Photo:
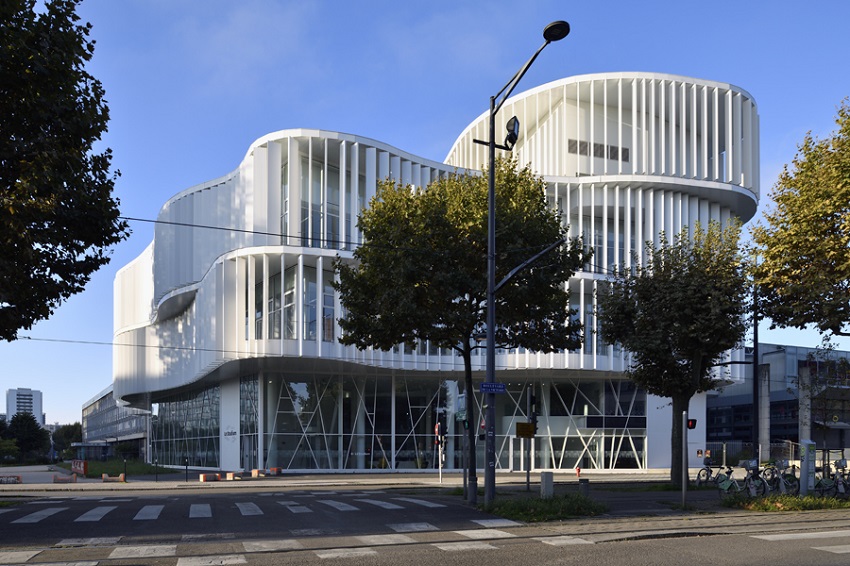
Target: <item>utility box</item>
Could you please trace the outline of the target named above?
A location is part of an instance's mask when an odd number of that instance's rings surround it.
[[[553,472],[545,472],[541,472],[540,493],[540,497],[543,499],[548,499],[553,497],[554,493],[553,476]]]
[[[810,440],[800,440],[800,495],[806,495],[813,491],[815,486],[816,456],[816,444]]]

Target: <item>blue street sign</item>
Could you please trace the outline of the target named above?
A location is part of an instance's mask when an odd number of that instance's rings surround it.
[[[498,382],[484,382],[480,384],[480,393],[506,393],[506,387],[504,383]]]

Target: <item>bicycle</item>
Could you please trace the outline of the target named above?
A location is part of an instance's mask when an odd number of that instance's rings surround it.
[[[770,491],[777,491],[783,495],[788,494],[795,495],[799,494],[800,484],[799,480],[796,476],[796,466],[791,466],[791,472],[788,472],[789,464],[787,460],[779,460],[773,464],[766,466],[761,475],[767,486]]]
[[[762,497],[767,491],[767,484],[758,474],[758,461],[754,460],[741,462],[742,466],[748,471],[743,481],[743,485],[732,475],[733,471],[732,467],[727,466],[726,474],[727,478],[717,483],[720,496],[722,497],[734,494],[742,494],[748,497]]]
[[[815,486],[815,492],[822,497],[836,497],[834,496],[846,497],[850,496],[850,481],[845,476],[846,460],[842,459],[831,463],[835,468],[835,472],[830,474],[828,465],[824,470],[817,470],[822,472],[821,476],[817,478]]]
[[[829,467],[824,468],[817,468],[816,471],[821,475],[816,475],[816,480],[814,488],[815,493],[820,497],[834,497],[838,491],[838,486],[836,480],[830,477]]]
[[[722,471],[723,466],[719,466],[717,469],[717,473],[714,473],[712,466],[712,462],[710,458],[704,458],[704,467],[697,472],[695,483],[697,487],[706,484],[712,484],[716,485],[719,482],[725,480],[728,474]]]

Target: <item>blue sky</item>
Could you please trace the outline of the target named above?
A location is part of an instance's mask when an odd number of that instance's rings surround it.
[[[122,172],[116,192],[124,216],[154,220],[162,204],[177,192],[234,170],[254,140],[276,130],[304,127],[340,131],[374,138],[419,156],[442,160],[462,129],[487,108],[488,101],[542,43],[542,28],[560,18],[570,22],[572,34],[543,51],[518,88],[517,92],[570,75],[612,71],[662,72],[732,83],[752,93],[758,105],[761,122],[761,187],[763,204],[783,164],[790,161],[807,130],[823,137],[833,130],[836,107],[850,94],[845,25],[850,19],[850,2],[835,0],[804,2],[786,0],[689,2],[674,0],[612,0],[601,2],[487,0],[483,1],[85,0],[78,13],[92,24],[96,50],[88,69],[104,84],[111,112],[110,128],[103,142],[114,150],[114,166]],[[139,254],[152,239],[152,224],[132,222],[133,235],[114,249],[111,264],[96,274],[85,291],[61,306],[51,318],[20,334],[33,339],[0,344],[2,388],[29,387],[43,391],[48,423],[80,421],[82,405],[111,382],[111,346],[71,342],[111,343],[112,337],[112,282],[116,271]],[[816,332],[770,330],[760,327],[760,340],[812,346],[821,342]],[[850,340],[839,345],[850,350]]]

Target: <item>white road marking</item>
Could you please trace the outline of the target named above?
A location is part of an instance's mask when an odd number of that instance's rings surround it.
[[[36,523],[50,516],[68,509],[67,507],[57,507],[53,508],[46,508],[13,521],[10,523]]]
[[[236,505],[239,509],[241,514],[244,516],[250,516],[263,515],[263,511],[254,503],[250,502],[237,502]]]
[[[506,519],[484,519],[482,520],[473,520],[473,522],[487,528],[501,528],[518,526],[522,526],[522,523]]]
[[[467,542],[446,543],[438,544],[434,544],[435,547],[441,550],[448,551],[458,551],[481,550],[496,550],[497,547],[483,542],[473,541]]]
[[[113,510],[117,508],[117,506],[100,506],[93,509],[87,512],[75,519],[75,522],[96,522],[103,518],[107,514]]]
[[[143,546],[122,546],[115,548],[108,558],[112,559],[128,559],[158,557],[169,557],[176,556],[176,545],[147,545]]]
[[[489,539],[508,538],[515,537],[515,535],[507,532],[494,529],[472,529],[474,530],[456,531],[453,532],[469,538],[479,540]]]
[[[540,541],[540,542],[554,546],[561,546],[581,544],[593,544],[595,543],[574,536],[562,535],[563,536],[541,537],[534,537],[534,540]]]
[[[341,502],[333,500],[318,500],[318,502],[329,506],[339,511],[357,511],[358,509],[357,507]]]
[[[395,504],[379,500],[367,499],[356,499],[355,501],[359,502],[373,505],[388,510],[403,509],[403,507]]]
[[[792,540],[814,539],[831,538],[837,537],[850,536],[850,530],[836,530],[834,531],[825,531],[802,533],[789,533],[770,535],[764,535],[752,536],[752,538],[769,541]]]
[[[220,555],[218,556],[205,556],[183,557],[178,558],[177,562],[177,566],[218,566],[238,564],[244,564],[248,562],[243,555]]]
[[[412,532],[437,531],[437,527],[429,523],[402,523],[398,524],[390,524],[386,526],[399,533]]]
[[[320,551],[316,551],[316,555],[320,558],[324,559],[333,558],[352,558],[375,555],[377,552],[369,548],[344,548],[340,549],[331,549]]]
[[[19,564],[24,563],[40,553],[40,549],[35,551],[8,551],[0,552],[0,564]]]
[[[413,498],[400,497],[396,497],[395,500],[403,501],[429,508],[441,508],[445,507],[445,505],[437,503],[419,499]]]
[[[301,505],[293,501],[278,501],[277,503],[287,508],[290,512],[295,513],[309,513],[313,511],[309,508]]]
[[[133,520],[156,520],[164,508],[164,505],[146,505],[137,513]]]
[[[277,551],[302,549],[303,545],[295,539],[286,539],[282,540],[246,541],[242,543],[244,548],[245,552],[258,552]]]
[[[817,547],[813,547],[814,550],[819,550],[837,554],[845,554],[850,553],[850,545],[836,545],[838,546]]]
[[[212,516],[211,512],[211,508],[210,504],[191,504],[189,514],[189,518],[209,518]]]
[[[377,546],[384,545],[409,544],[415,543],[415,540],[403,534],[386,534],[384,535],[371,535],[357,536],[356,538],[365,544]]]

